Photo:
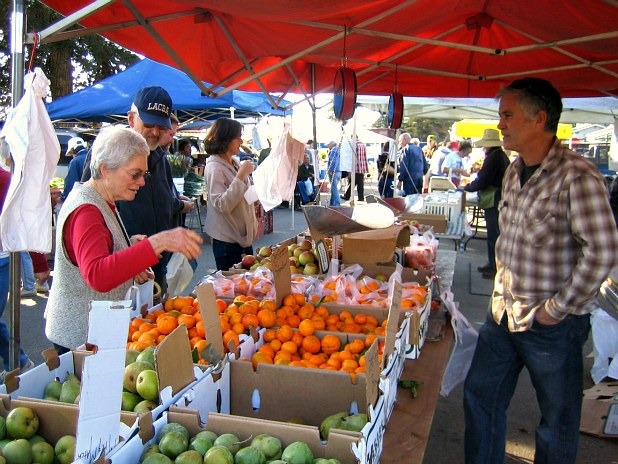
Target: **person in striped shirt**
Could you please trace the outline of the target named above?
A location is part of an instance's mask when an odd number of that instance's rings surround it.
[[[503,179],[501,199],[498,205],[500,233],[496,246],[497,270],[487,320],[480,329],[477,345],[464,387],[465,435],[466,463],[503,463],[505,453],[506,413],[522,368],[527,368],[536,393],[541,418],[536,431],[535,463],[576,463],[583,385],[583,362],[582,349],[590,330],[590,318],[600,286],[618,261],[618,234],[610,206],[603,176],[593,164],[561,144],[555,135],[562,110],[561,96],[551,83],[542,79],[530,77],[516,80],[499,92],[499,123],[505,150],[517,151],[518,157],[509,166]]]

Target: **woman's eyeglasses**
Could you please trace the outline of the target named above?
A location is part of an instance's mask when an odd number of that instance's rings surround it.
[[[146,179],[150,177],[150,172],[148,171],[134,171],[134,172],[121,168],[124,171],[132,178],[132,180],[136,181],[142,178]]]

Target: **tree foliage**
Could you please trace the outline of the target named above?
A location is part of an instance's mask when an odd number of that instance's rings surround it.
[[[122,71],[140,58],[127,49],[122,48],[98,35],[85,35],[78,38],[42,44],[34,50],[30,44],[24,47],[24,74],[29,68],[31,57],[33,67],[40,67],[51,82],[50,89],[52,98],[58,98],[90,85],[99,80]],[[0,7],[0,119],[4,119],[3,115],[11,105],[11,58],[8,54],[10,47],[11,26],[10,22],[12,9],[9,1],[2,1]],[[63,17],[38,1],[28,0],[25,7],[26,19],[25,32],[33,32],[43,30]],[[73,29],[79,29],[78,25]]]

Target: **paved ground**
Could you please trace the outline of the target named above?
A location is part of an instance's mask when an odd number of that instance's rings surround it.
[[[471,240],[464,251],[458,251],[452,289],[460,309],[470,321],[479,326],[485,317],[491,283],[481,278],[475,267],[486,263],[486,243],[481,232],[479,237]],[[428,443],[424,462],[428,464],[443,463],[455,464],[463,462],[463,432],[462,389],[460,385],[446,398],[441,398],[437,405],[431,435]],[[524,372],[517,389],[509,413],[507,456],[506,463],[533,463],[534,431],[539,415],[534,394],[528,377]],[[42,362],[41,351],[51,346],[44,334],[44,323],[43,314],[46,298],[43,294],[35,298],[21,300],[22,345],[36,363]],[[618,440],[602,439],[581,435],[579,464],[618,464]],[[307,229],[303,213],[274,209],[274,233],[265,235],[256,242],[256,246],[276,244]],[[196,284],[200,278],[215,267],[211,247],[206,240],[190,289]],[[588,374],[593,359],[589,355],[586,359],[586,388],[593,384]],[[439,247],[449,250],[454,250],[452,241],[446,240]],[[199,229],[198,220],[191,217],[187,225]],[[592,349],[589,341],[584,354],[590,354]],[[365,193],[372,193],[370,186]]]

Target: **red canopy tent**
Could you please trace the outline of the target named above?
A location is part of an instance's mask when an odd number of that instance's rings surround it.
[[[355,71],[359,94],[389,95],[396,89],[405,96],[460,97],[493,97],[502,85],[522,76],[535,75],[552,81],[565,97],[618,96],[618,5],[615,0],[539,0],[531,4],[502,0],[338,0],[297,1],[293,0],[169,0],[162,2],[147,0],[42,0],[68,18],[40,33],[40,42],[60,40],[88,33],[98,33],[131,50],[183,70],[200,86],[202,80],[212,82],[212,91],[219,86],[218,96],[237,88],[258,91],[308,94],[331,91],[336,70],[343,64]],[[76,30],[68,29],[77,22],[81,27]]]

